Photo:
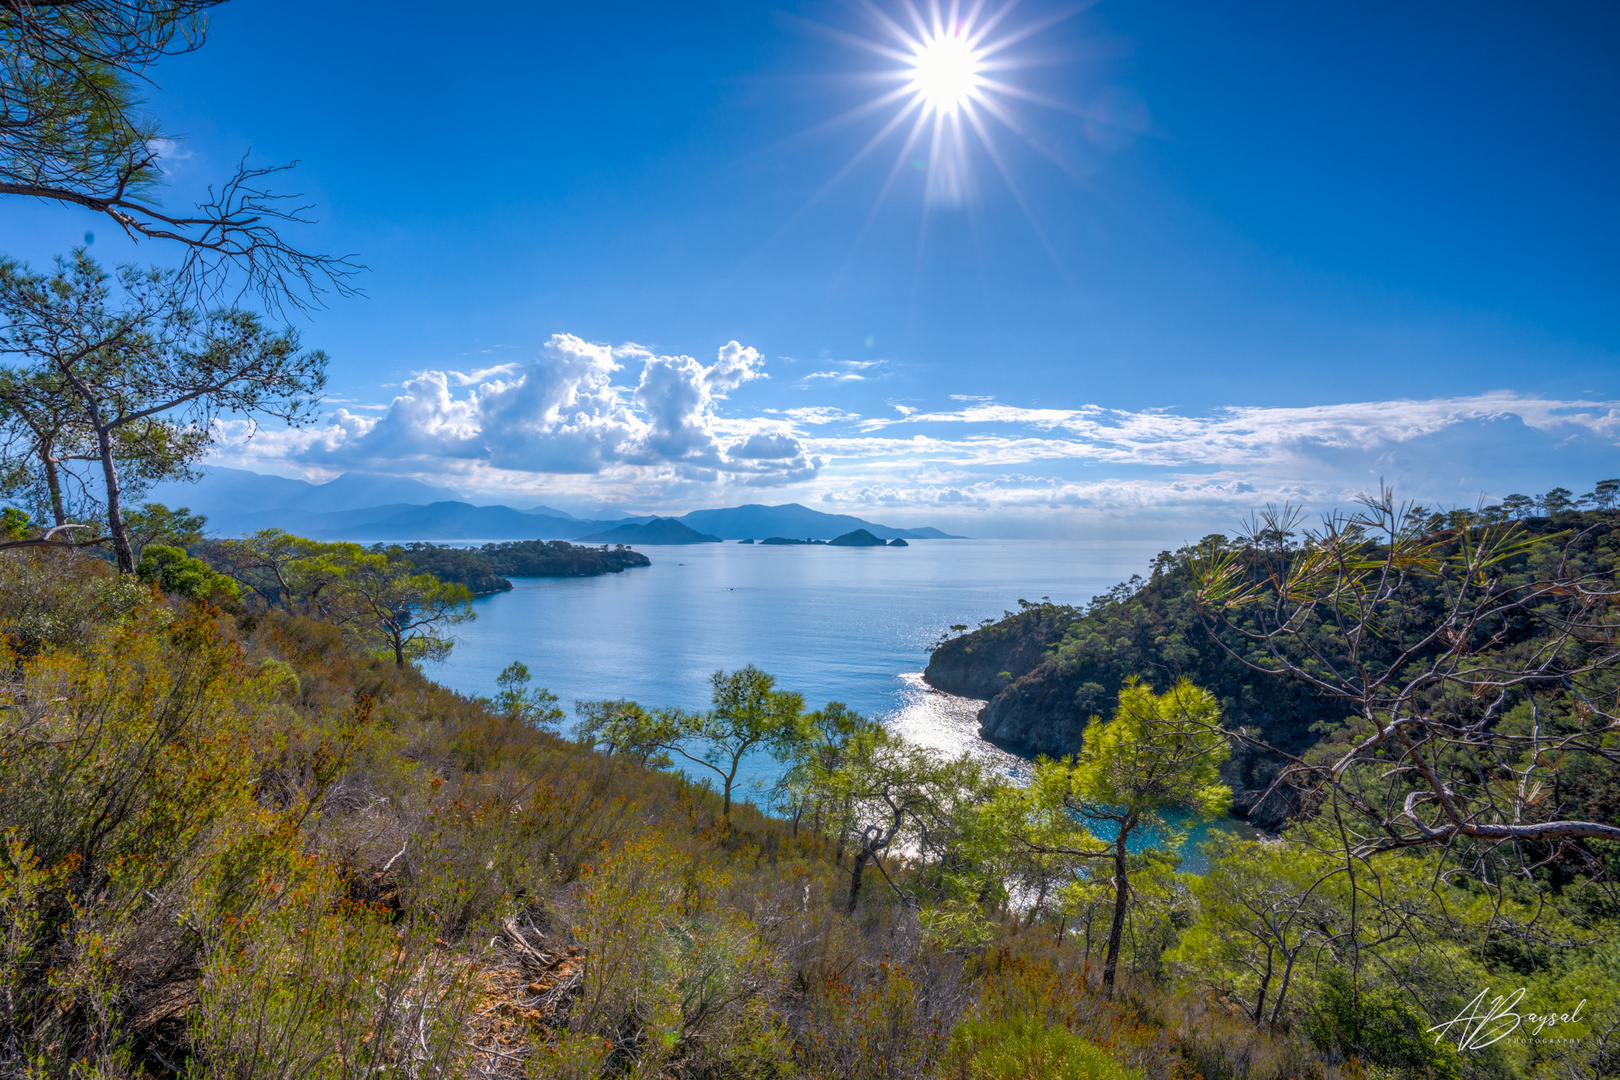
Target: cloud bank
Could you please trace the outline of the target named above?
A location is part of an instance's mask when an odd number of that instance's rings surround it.
[[[798,380],[778,388],[773,407],[736,408],[730,397],[746,384],[768,379],[760,352],[732,340],[707,364],[685,355],[662,355],[633,344],[605,345],[558,333],[531,360],[469,372],[418,371],[387,404],[336,409],[321,426],[297,431],[255,431],[245,423],[222,424],[220,463],[313,477],[353,470],[411,476],[515,502],[573,497],[656,513],[740,501],[811,502],[842,511],[881,508],[897,523],[945,520],[979,532],[1064,532],[1079,522],[1221,522],[1268,500],[1335,506],[1387,479],[1415,498],[1452,505],[1562,484],[1573,488],[1619,472],[1620,402],[1558,400],[1506,392],[1433,400],[1381,400],[1288,407],[1233,406],[1195,415],[1167,409],[1026,408],[989,398],[940,394],[945,410],[892,401],[862,414],[803,398],[839,380]],[[756,386],[746,399],[765,399],[770,386]]]

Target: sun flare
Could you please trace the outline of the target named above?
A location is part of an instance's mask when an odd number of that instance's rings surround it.
[[[1007,24],[1020,0],[857,0],[877,32],[871,37],[837,27],[820,27],[831,37],[879,59],[877,66],[855,78],[881,90],[817,127],[827,132],[875,115],[888,114],[868,140],[806,204],[806,208],[849,175],[886,143],[899,142],[898,150],[879,191],[872,213],[906,178],[921,173],[924,206],[961,207],[977,199],[974,157],[986,159],[1039,233],[1001,144],[1011,139],[1068,171],[1074,171],[1054,148],[1060,141],[1046,134],[1032,111],[1079,114],[1069,103],[1020,84],[1029,70],[1062,62],[1029,53],[1024,44],[1083,9],[1083,3],[1055,7],[1015,26]]]
[[[980,91],[982,59],[968,39],[960,33],[941,32],[923,41],[916,50],[911,70],[911,88],[921,99],[928,109],[941,113],[953,113],[973,100]]]

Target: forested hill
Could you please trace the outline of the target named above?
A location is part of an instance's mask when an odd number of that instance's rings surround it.
[[[1210,633],[1195,606],[1190,561],[1199,549],[1190,547],[1158,555],[1147,578],[1134,577],[1082,607],[1022,601],[1002,619],[943,642],[932,653],[923,678],[932,686],[953,694],[990,699],[977,717],[984,737],[1022,751],[1056,757],[1078,752],[1090,717],[1108,718],[1124,681],[1135,676],[1162,690],[1183,675],[1218,696],[1227,728],[1254,728],[1265,740],[1289,753],[1302,753],[1337,728],[1348,712],[1342,701],[1322,697],[1300,680],[1257,673],[1232,657]],[[1545,550],[1521,557],[1510,572],[1526,575],[1571,544],[1575,556],[1613,573],[1620,544],[1620,520],[1614,512],[1596,511],[1527,519],[1521,523],[1527,535],[1546,537]],[[1237,789],[1236,809],[1247,812],[1275,775],[1278,762],[1240,751],[1229,764],[1227,780]],[[1228,628],[1220,639],[1237,652],[1259,659],[1258,648]],[[1433,591],[1412,595],[1413,605],[1439,610]],[[1256,817],[1264,824],[1279,824],[1275,804]],[[1533,623],[1518,629],[1520,643],[1534,635]]]
[[[391,559],[408,559],[418,571],[428,573],[444,581],[464,585],[476,596],[512,589],[509,577],[579,577],[621,572],[627,568],[651,566],[650,558],[620,545],[616,547],[575,545],[562,541],[529,540],[486,544],[476,550],[420,543],[384,548]]]

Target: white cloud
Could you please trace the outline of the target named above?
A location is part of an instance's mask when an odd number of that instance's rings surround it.
[[[226,423],[220,429],[225,463],[329,475],[349,468],[406,475],[515,499],[573,495],[674,511],[726,501],[730,490],[771,485],[797,501],[914,511],[918,520],[1132,521],[1152,517],[1231,523],[1243,511],[1271,500],[1321,508],[1342,504],[1386,478],[1411,497],[1455,505],[1477,497],[1584,484],[1620,471],[1612,464],[1620,437],[1620,402],[1567,401],[1505,392],[1436,400],[1392,400],[1286,407],[1231,406],[1196,415],[1163,409],[1029,408],[961,394],[943,411],[891,403],[891,414],[874,417],[823,405],[741,411],[727,397],[747,382],[766,378],[764,358],[755,350],[730,341],[709,364],[628,344],[614,347],[556,334],[533,360],[462,373],[426,370],[407,381],[379,416],[352,402],[314,430],[251,433],[250,425]]]
[[[779,413],[786,416],[797,423],[816,425],[839,423],[851,423],[861,420],[860,415],[836,408],[824,406],[811,406],[783,410],[765,409],[766,413]]]
[[[261,434],[251,451],[236,432],[223,441],[242,456],[279,457],[293,465],[329,471],[345,468],[426,474],[448,471],[465,476],[492,471],[523,475],[612,474],[618,479],[714,481],[728,479],[755,485],[802,480],[814,475],[819,464],[807,458],[790,425],[782,421],[727,421],[718,415],[718,402],[743,383],[765,377],[761,354],[734,341],[721,348],[708,367],[690,357],[657,355],[634,345],[611,348],[560,333],[545,343],[538,358],[467,373],[422,371],[406,382],[380,418],[340,409],[317,429]],[[641,374],[633,388],[618,377],[638,362]],[[721,439],[740,435],[742,440],[729,444]]]

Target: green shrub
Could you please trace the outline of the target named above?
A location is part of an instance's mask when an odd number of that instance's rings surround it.
[[[960,1023],[952,1034],[941,1076],[942,1080],[1141,1080],[1139,1071],[1122,1066],[1101,1049],[1063,1027],[1045,1024],[1028,1013],[991,1021],[972,1019]]]
[[[1317,1006],[1307,1015],[1305,1027],[1313,1041],[1325,1052],[1357,1058],[1390,1076],[1409,1080],[1455,1080],[1463,1074],[1456,1051],[1447,1043],[1438,1043],[1425,1032],[1430,1025],[1393,992],[1355,985],[1347,973],[1335,968],[1325,974]]]
[[[203,601],[220,594],[237,600],[240,596],[239,588],[233,580],[215,571],[204,562],[188,555],[182,549],[153,543],[145,548],[140,562],[136,568],[136,574],[143,581],[155,582],[163,591]]]
[[[121,621],[149,600],[149,588],[130,577],[117,574],[104,560],[49,547],[0,553],[0,633],[10,638],[17,650],[28,656],[47,646],[73,644],[91,638],[98,629]]]

